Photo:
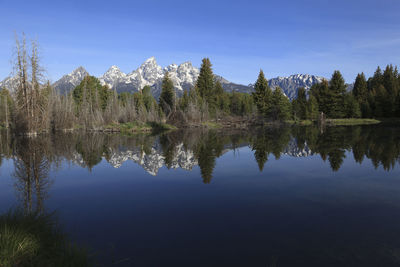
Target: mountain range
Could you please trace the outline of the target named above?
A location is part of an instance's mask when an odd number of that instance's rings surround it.
[[[199,68],[193,66],[191,62],[185,62],[179,65],[172,64],[164,68],[158,65],[155,58],[151,57],[144,62],[141,66],[129,73],[124,73],[115,65],[110,67],[102,76],[98,78],[102,85],[107,85],[109,88],[114,89],[119,93],[124,92],[137,92],[147,85],[151,87],[151,91],[154,97],[158,98],[161,92],[161,84],[165,73],[168,72],[173,83],[178,96],[182,95],[185,90],[188,90],[194,86],[200,72]],[[286,77],[279,77],[268,80],[270,87],[275,88],[279,86],[290,99],[294,99],[297,95],[298,88],[303,87],[308,91],[313,84],[321,82],[324,78],[317,76],[305,74],[296,74]],[[53,83],[54,88],[63,94],[67,93],[77,86],[89,73],[83,67],[79,67],[75,70]],[[251,93],[254,89],[254,84],[245,85],[237,84],[229,81],[218,75],[215,75],[215,80],[220,82],[225,91],[230,92],[236,91],[237,92]],[[0,82],[0,88],[8,88],[11,92],[15,90],[17,78],[10,76]]]

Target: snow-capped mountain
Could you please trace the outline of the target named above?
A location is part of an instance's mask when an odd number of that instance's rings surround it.
[[[122,72],[115,66],[111,67],[104,75],[99,78],[100,82],[104,85],[107,85],[111,88],[115,89],[119,92],[135,92],[141,89],[145,86],[149,86],[152,87],[152,92],[155,97],[159,96],[161,92],[161,87],[162,79],[167,71],[178,95],[182,94],[184,90],[189,90],[194,85],[199,74],[199,69],[193,67],[190,62],[186,62],[179,65],[176,64],[172,64],[164,68],[158,65],[155,58],[151,57],[144,62],[139,68],[127,74]]]
[[[185,62],[179,65],[173,64],[163,68],[159,65],[154,57],[148,59],[138,68],[129,73],[124,73],[115,65],[110,67],[99,79],[102,85],[106,85],[115,90],[119,93],[124,92],[137,92],[147,85],[151,87],[151,91],[154,97],[158,98],[161,92],[161,86],[162,80],[166,72],[168,72],[173,83],[178,96],[182,95],[185,90],[188,90],[194,86],[199,75],[200,70],[189,62]],[[305,74],[297,74],[287,77],[280,77],[269,79],[269,85],[273,88],[280,87],[291,100],[297,96],[297,92],[300,87],[304,87],[308,91],[313,84],[322,82],[323,77]],[[82,67],[79,67],[69,74],[65,75],[53,84],[56,90],[62,93],[69,92],[81,82],[85,76],[90,74]],[[230,92],[234,91],[239,92],[251,93],[254,89],[254,84],[244,85],[233,83],[225,79],[221,76],[215,74],[215,80],[220,82],[225,91]],[[16,77],[8,77],[0,83],[0,87],[8,88],[11,92],[15,89],[16,83]]]
[[[63,94],[70,91],[78,85],[79,85],[82,80],[83,80],[85,76],[89,75],[89,73],[81,66],[79,67],[69,74],[65,75],[59,80],[54,83],[53,86],[57,91]]]
[[[322,82],[325,78],[317,76],[305,74],[297,74],[287,77],[279,77],[271,79],[268,82],[270,87],[273,88],[280,87],[286,95],[287,96],[292,100],[296,98],[297,97],[297,93],[299,88],[303,87],[308,91],[311,87],[314,84]]]
[[[153,94],[157,99],[161,92],[161,86],[162,80],[166,72],[168,72],[173,83],[178,96],[183,94],[184,91],[192,88],[195,84],[200,72],[199,68],[193,66],[191,62],[185,62],[179,65],[173,64],[163,68],[159,65],[154,57],[151,57],[144,62],[139,68],[129,73],[124,73],[115,65],[110,67],[99,79],[102,85],[106,85],[120,93],[123,92],[136,92],[140,90],[145,86],[150,86]],[[53,84],[56,89],[63,93],[71,90],[83,80],[84,76],[89,74],[84,68],[80,67],[69,74],[64,76],[59,80]],[[216,80],[220,81],[224,89],[227,91],[251,92],[252,88],[248,86],[232,83],[221,77],[216,75]]]
[[[14,92],[16,89],[18,85],[18,77],[16,76],[8,76],[10,77],[6,77],[4,80],[0,81],[0,89],[5,88],[7,88],[10,92]]]

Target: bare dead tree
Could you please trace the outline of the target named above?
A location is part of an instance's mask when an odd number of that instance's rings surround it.
[[[15,123],[19,132],[31,135],[32,133],[34,135],[42,131],[47,130],[48,125],[46,123],[47,119],[47,96],[43,87],[40,83],[43,77],[43,70],[40,66],[40,62],[38,52],[38,47],[36,41],[31,41],[31,54],[28,55],[25,35],[23,35],[22,40],[19,40],[18,36],[16,36],[16,52],[15,71],[17,72],[18,84],[16,95],[16,110],[17,114]]]

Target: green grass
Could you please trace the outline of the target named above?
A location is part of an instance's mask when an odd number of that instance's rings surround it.
[[[206,122],[202,122],[202,126],[204,126],[208,128],[217,129],[223,127],[219,124],[215,122],[207,121]]]
[[[326,122],[327,124],[332,125],[338,126],[355,125],[362,125],[377,124],[381,122],[380,120],[372,119],[368,119],[352,118],[349,118],[345,119],[327,119]]]
[[[69,243],[64,235],[58,227],[53,215],[46,215],[35,213],[24,215],[21,211],[9,212],[0,217],[0,267],[25,266],[36,266],[40,267],[55,266],[91,266],[88,256],[86,251],[75,246]]]
[[[148,132],[159,132],[178,129],[176,127],[169,124],[164,123],[152,122],[148,122],[144,123],[140,122],[128,122],[126,123],[118,123],[120,124],[115,123],[107,125],[104,127],[105,131],[110,131],[119,132],[123,134],[130,134]]]
[[[286,120],[285,123],[295,125],[306,126],[311,125],[314,123],[310,120]]]

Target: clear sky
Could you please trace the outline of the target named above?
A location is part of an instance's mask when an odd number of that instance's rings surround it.
[[[256,1],[250,0],[210,0],[192,1],[188,0],[94,1],[73,0],[59,1],[18,1],[0,0],[0,80],[10,74],[15,32],[20,33],[25,32],[27,36],[38,40],[43,64],[50,80],[54,81],[82,64],[92,75],[99,76],[112,65],[118,65],[124,73],[134,70],[147,58],[155,56],[161,66],[188,61],[200,67],[202,57],[209,57],[216,73],[234,82],[247,84],[256,80],[260,67],[268,78],[299,73],[305,73],[329,77],[336,68],[341,71],[347,82],[352,82],[359,71],[371,75],[378,65],[400,64],[400,0],[307,0]]]

